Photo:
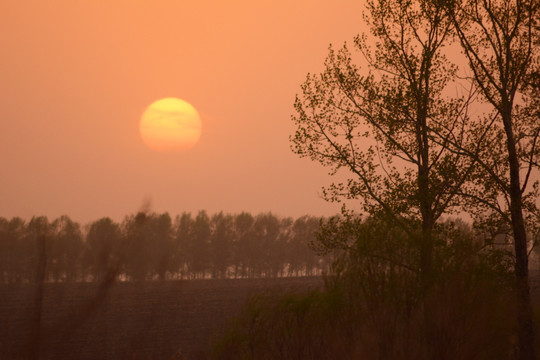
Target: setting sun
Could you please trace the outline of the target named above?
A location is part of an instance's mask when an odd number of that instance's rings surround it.
[[[183,150],[192,148],[199,140],[201,133],[201,121],[197,110],[190,104],[183,100],[175,98],[165,98],[156,101],[147,107],[141,118],[140,125],[140,131],[143,142],[151,149],[157,151]]]

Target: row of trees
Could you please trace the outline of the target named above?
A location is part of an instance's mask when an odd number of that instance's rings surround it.
[[[329,200],[357,199],[363,206],[364,214],[382,219],[390,226],[396,225],[412,239],[411,246],[421,254],[416,269],[421,276],[422,290],[426,299],[434,287],[434,262],[439,238],[437,225],[448,214],[465,213],[474,218],[474,229],[494,234],[510,234],[514,248],[514,265],[520,359],[535,359],[533,316],[528,275],[528,234],[537,234],[540,227],[539,191],[540,139],[540,0],[368,0],[365,18],[371,33],[358,36],[354,40],[355,54],[346,46],[337,50],[331,47],[322,74],[309,74],[295,103],[297,131],[291,139],[293,151],[329,167],[332,173],[344,170],[351,175],[347,181],[331,185],[325,192]],[[425,306],[425,321],[429,321],[429,307]]]
[[[210,216],[204,210],[195,215],[184,213],[173,220],[169,214],[143,213],[126,217],[120,224],[104,217],[84,227],[64,215],[50,222],[46,217],[35,217],[28,221],[16,217],[9,220],[0,217],[0,284],[30,282],[36,280],[40,262],[45,266],[40,277],[46,281],[101,281],[114,279],[129,280],[205,278],[237,278],[297,276],[319,274],[328,267],[328,260],[318,256],[307,246],[313,240],[320,223],[320,218],[306,216],[295,219],[278,217],[270,213],[261,214],[254,216],[245,212],[235,215],[220,213]]]

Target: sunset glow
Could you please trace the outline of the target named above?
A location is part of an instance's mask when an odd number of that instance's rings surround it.
[[[83,224],[108,215],[115,221],[140,208],[147,198],[151,200],[151,210],[176,214],[204,209],[210,213],[250,211],[254,213],[271,211],[281,216],[335,215],[341,206],[324,201],[319,194],[323,185],[329,182],[327,171],[304,159],[297,158],[290,150],[288,140],[293,128],[290,118],[296,93],[307,72],[320,70],[330,43],[339,44],[363,31],[359,19],[364,3],[352,0],[307,2],[298,0],[273,2],[196,0],[131,1],[54,0],[43,2],[21,0],[3,2],[0,43],[0,162],[2,168],[0,216],[30,218],[41,214],[53,218],[66,214]],[[174,108],[181,102],[180,110]]]

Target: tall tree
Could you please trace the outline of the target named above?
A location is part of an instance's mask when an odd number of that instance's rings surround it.
[[[193,220],[191,217],[191,213],[184,212],[181,216],[177,216],[175,220],[175,231],[176,229],[174,240],[175,250],[174,261],[176,269],[181,274],[179,274],[182,279],[190,273],[191,269],[191,260],[192,260],[190,244],[192,238],[193,226]]]
[[[1,274],[0,282],[9,283],[18,283],[23,281],[25,272],[28,265],[25,261],[32,255],[27,252],[31,249],[25,247],[25,237],[26,225],[24,220],[17,217],[8,220],[0,217],[0,276]]]
[[[210,235],[211,237],[210,219],[206,211],[200,211],[195,218],[192,229],[192,236],[190,240],[191,269],[190,270],[195,277],[205,278],[210,265]]]
[[[254,266],[253,255],[256,251],[255,248],[255,239],[253,230],[254,218],[250,213],[244,212],[235,216],[235,237],[236,239],[234,252],[237,265],[240,269],[240,276],[245,277],[249,276]]]
[[[74,281],[82,274],[81,264],[83,249],[82,233],[79,224],[71,220],[68,216],[65,215],[55,219],[51,225],[53,241],[51,252],[51,257],[54,262],[53,267],[55,282],[61,279],[69,282]]]
[[[221,212],[212,216],[211,221],[212,233],[210,237],[210,253],[212,269],[212,278],[223,278],[227,276],[227,269],[231,262],[232,258],[232,248],[234,232],[233,225],[233,217],[230,215],[226,215]]]
[[[308,215],[297,218],[292,225],[292,235],[290,239],[289,249],[291,251],[289,263],[289,272],[295,272],[298,276],[298,272],[304,272],[308,275],[312,275],[314,269],[320,267],[322,260],[315,251],[310,251],[309,245],[312,245],[315,240],[315,236],[320,226],[320,219]]]
[[[409,1],[401,0],[369,0],[367,4],[368,14],[366,18],[372,37],[364,35],[355,38],[354,47],[360,52],[352,54],[346,46],[337,51],[331,48],[325,63],[325,71],[319,75],[309,74],[295,103],[296,114],[292,117],[298,128],[292,139],[292,151],[303,157],[308,157],[330,168],[330,173],[334,174],[343,169],[351,175],[346,182],[332,184],[324,193],[329,200],[353,199],[361,201],[365,214],[382,214],[401,226],[409,235],[419,240],[419,270],[427,290],[431,282],[434,237],[433,230],[438,219],[457,204],[456,195],[474,165],[471,160],[446,148],[443,128],[463,129],[467,121],[468,97],[446,98],[445,92],[454,82],[456,69],[443,53],[451,35],[452,25],[441,7],[428,0]],[[364,57],[364,66],[357,65],[354,57],[359,54]]]
[[[254,275],[257,277],[266,276],[264,277],[276,276],[281,262],[276,255],[280,230],[280,223],[277,217],[270,213],[263,213],[256,216],[253,225],[253,233],[255,242],[255,251],[251,253]]]
[[[47,275],[48,269],[51,262],[50,253],[52,233],[51,224],[46,216],[33,217],[28,223],[26,227],[26,233],[24,239],[24,252],[26,255],[25,268],[27,272],[25,277],[33,282],[41,283],[48,280]]]
[[[13,265],[9,264],[10,251],[11,249],[11,256],[13,256],[13,243],[8,236],[8,232],[9,222],[6,218],[0,217],[0,284],[9,283],[9,276]]]
[[[496,146],[485,152],[472,155],[480,166],[475,180],[481,180],[477,185],[484,191],[471,193],[478,203],[493,211],[509,224],[513,234],[515,254],[515,271],[518,293],[518,318],[520,326],[519,341],[520,359],[535,359],[534,334],[528,275],[527,220],[538,224],[539,218],[536,203],[538,196],[538,181],[533,183],[533,172],[539,170],[540,144],[540,118],[538,110],[538,94],[540,79],[540,2],[536,0],[455,0],[446,3],[463,51],[468,61],[472,79],[486,101],[494,110],[493,122],[490,126],[495,138],[499,140],[501,146]],[[465,146],[456,146],[461,152],[471,155]]]
[[[162,214],[152,214],[147,222],[145,232],[148,239],[149,250],[152,257],[152,269],[158,276],[160,280],[164,280],[168,272],[174,271],[174,261],[172,220],[168,213]]]
[[[120,258],[119,251],[121,238],[120,226],[107,217],[98,220],[92,223],[86,236],[87,252],[87,260],[94,280],[103,281],[112,270],[119,265]]]

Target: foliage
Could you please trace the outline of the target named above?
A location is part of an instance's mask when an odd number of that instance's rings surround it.
[[[349,235],[349,248],[336,263],[335,275],[327,278],[324,288],[301,293],[295,292],[270,292],[253,297],[243,312],[215,344],[213,350],[213,359],[357,359],[508,359],[513,355],[512,337],[515,329],[514,319],[508,311],[513,305],[511,294],[512,287],[509,255],[503,251],[481,249],[471,231],[465,231],[452,222],[445,223],[445,229],[438,231],[440,241],[436,251],[436,280],[428,295],[423,293],[418,270],[418,254],[410,252],[406,237],[402,230],[373,219],[353,223],[346,219],[329,221],[332,230]],[[333,241],[327,242],[323,231],[319,241],[327,244]]]
[[[293,151],[302,157],[307,157],[330,168],[331,175],[343,169],[347,174],[347,181],[334,183],[324,190],[327,199],[332,201],[353,200],[359,203],[364,214],[374,217],[383,217],[406,232],[419,252],[423,286],[430,287],[435,241],[432,234],[439,219],[463,207],[458,194],[475,166],[474,160],[448,148],[448,141],[464,141],[469,118],[468,109],[473,93],[458,94],[453,98],[448,96],[449,90],[456,86],[456,68],[443,51],[451,43],[452,21],[446,16],[445,9],[432,1],[370,0],[367,4],[366,20],[372,36],[356,36],[354,43],[356,54],[351,52],[346,44],[337,51],[331,46],[322,74],[308,75],[295,102],[296,113],[292,118],[298,129],[291,138]]]

